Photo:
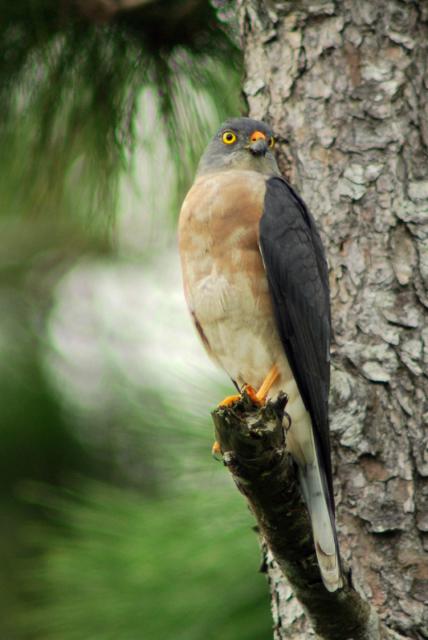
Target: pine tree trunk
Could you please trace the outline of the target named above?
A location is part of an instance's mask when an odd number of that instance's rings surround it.
[[[282,169],[302,195],[320,225],[329,259],[334,339],[332,357],[331,428],[339,536],[342,556],[351,567],[355,585],[375,608],[387,626],[406,638],[428,638],[428,419],[427,394],[428,330],[425,313],[428,305],[428,3],[393,0],[306,0],[270,3],[259,0],[240,0],[239,8],[246,69],[244,88],[251,116],[269,122],[284,141],[277,146]],[[268,562],[276,640],[311,638],[304,614],[274,562]]]

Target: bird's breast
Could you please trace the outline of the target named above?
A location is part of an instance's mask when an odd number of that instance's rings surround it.
[[[265,176],[251,171],[227,171],[199,178],[186,197],[180,216],[179,231],[179,242],[186,296],[190,309],[197,313],[199,322],[218,320],[225,315],[245,312],[248,305],[253,310],[255,300],[259,305],[268,294],[268,287],[258,246],[258,230],[260,218],[262,214],[265,189]]]
[[[263,175],[252,172],[229,171],[199,179],[186,197],[180,217],[179,241],[186,298],[196,327],[208,352],[236,381],[254,379],[255,385],[273,364],[274,353],[279,347],[268,283],[258,245],[258,231],[260,218],[262,214],[265,189],[265,179]]]

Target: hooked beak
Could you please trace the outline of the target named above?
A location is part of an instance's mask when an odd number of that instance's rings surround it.
[[[249,149],[252,154],[256,156],[260,156],[265,155],[268,149],[268,142],[264,133],[259,131],[256,131],[251,134],[250,139]]]

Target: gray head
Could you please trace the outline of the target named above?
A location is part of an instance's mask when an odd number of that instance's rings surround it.
[[[274,142],[274,136],[270,127],[260,121],[244,117],[230,119],[223,123],[207,147],[199,163],[197,175],[201,175],[218,171],[231,169],[252,170],[269,175],[280,174],[273,152]]]

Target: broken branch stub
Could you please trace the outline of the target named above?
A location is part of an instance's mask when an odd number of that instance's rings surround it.
[[[217,439],[221,446],[224,464],[228,467],[239,490],[247,498],[249,505],[257,520],[258,526],[276,561],[291,585],[296,596],[303,606],[318,636],[327,640],[376,640],[381,637],[378,617],[368,603],[361,598],[346,578],[344,588],[332,593],[326,590],[322,582],[314,549],[310,519],[302,498],[292,458],[286,452],[286,430],[290,420],[285,411],[287,400],[286,394],[281,393],[276,400],[269,400],[264,407],[255,406],[244,392],[243,396],[231,406],[217,408],[212,414]]]

